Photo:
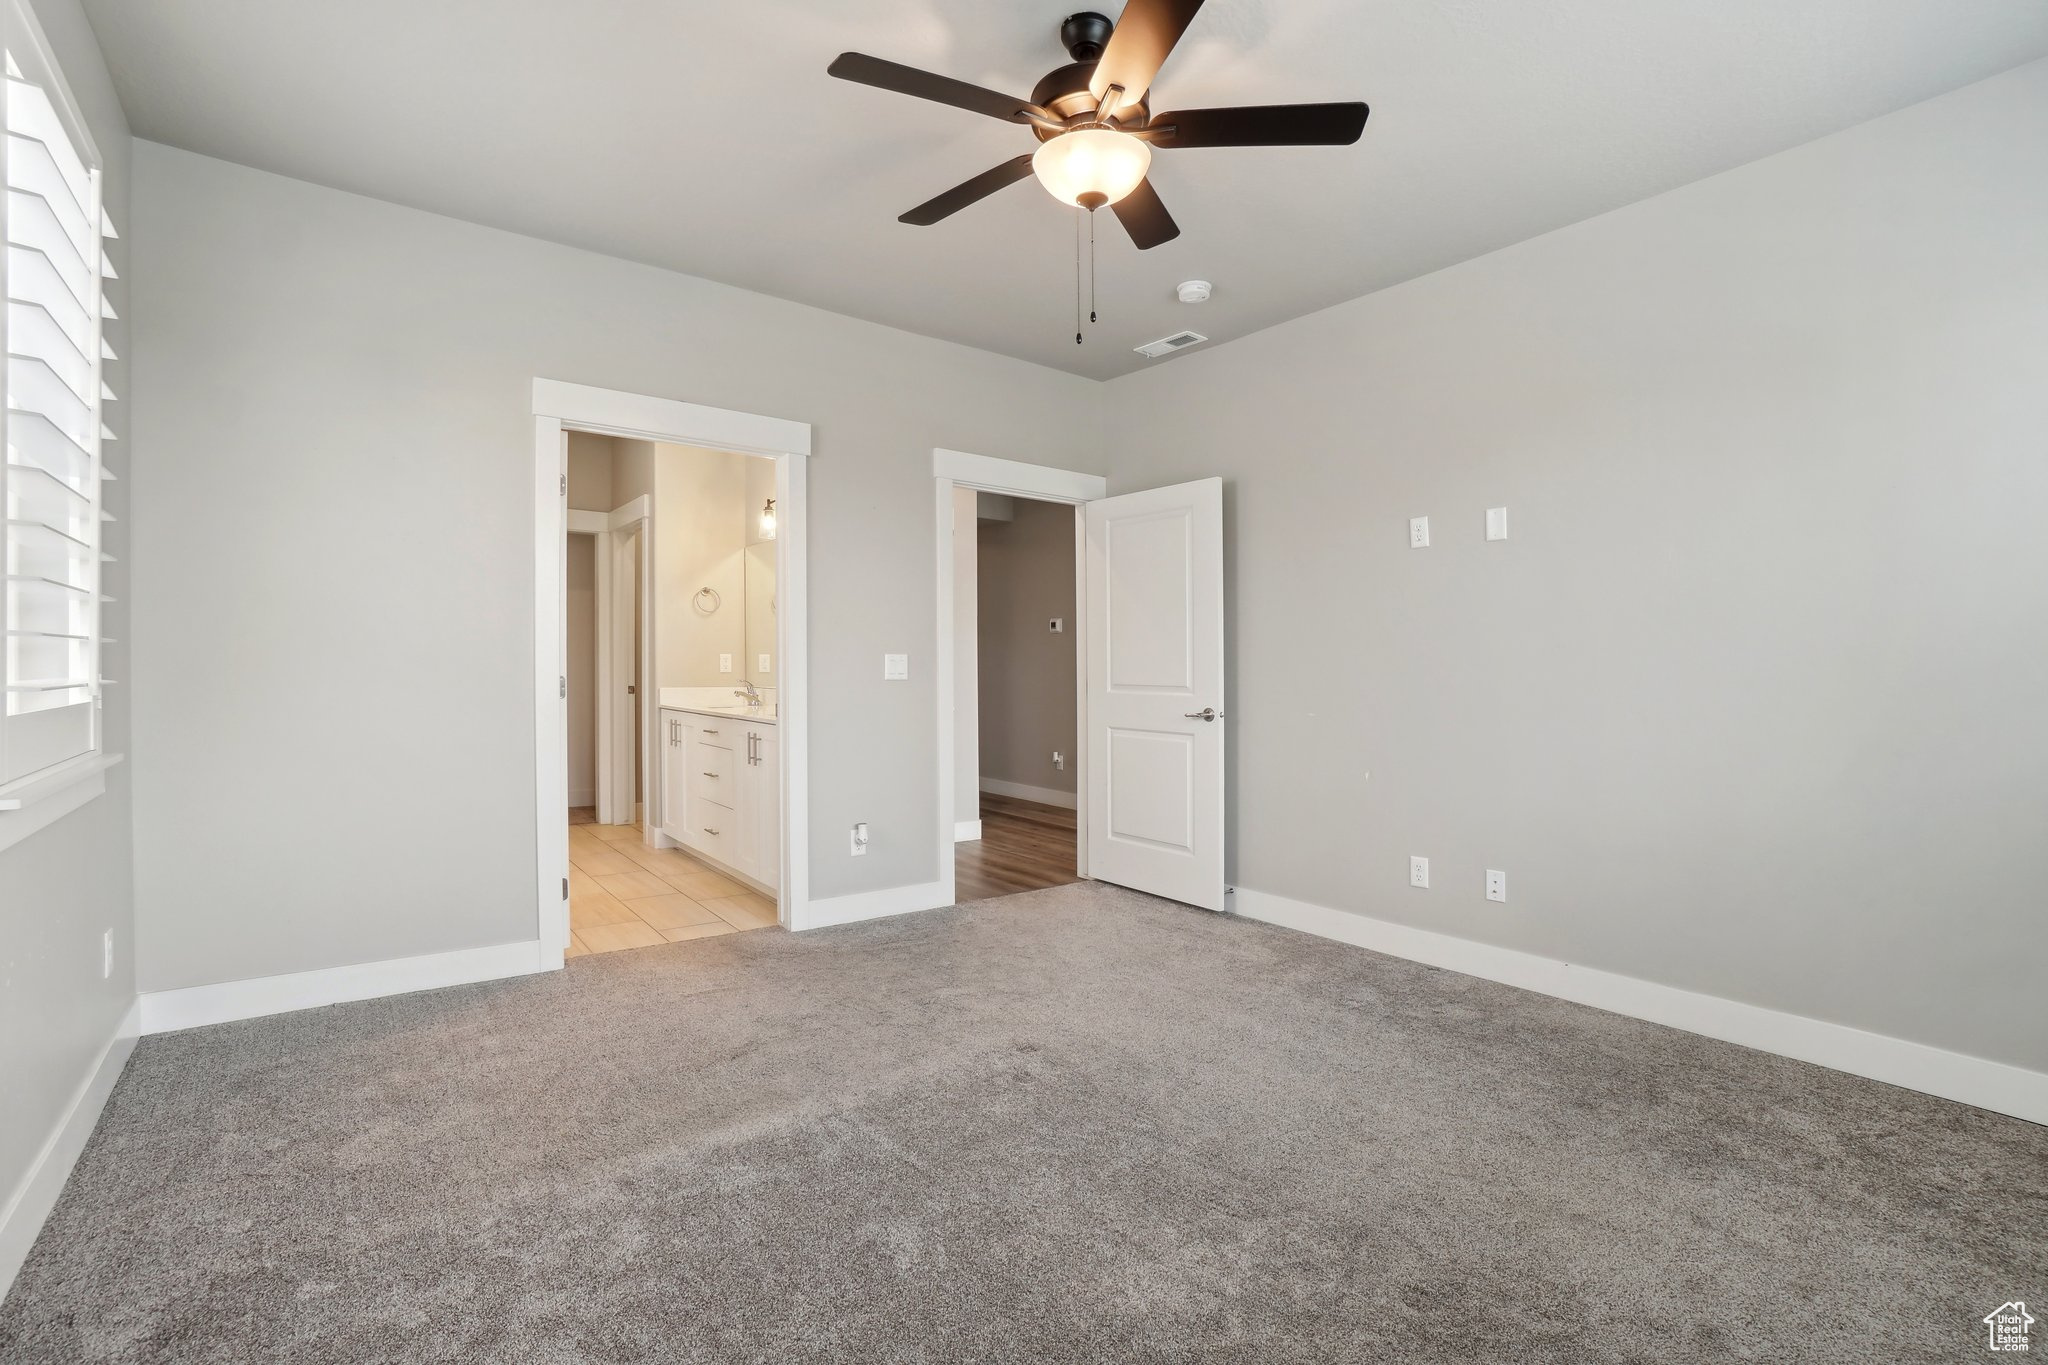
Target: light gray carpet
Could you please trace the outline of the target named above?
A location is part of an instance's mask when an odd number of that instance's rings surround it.
[[[576,960],[561,974],[330,1008],[144,1040],[0,1316],[0,1358],[12,1364],[98,1362],[955,1362],[1961,1361],[1983,1353],[1979,1317],[2014,1297],[2048,1304],[2048,1129],[1446,972],[1089,884],[798,937],[766,931]]]

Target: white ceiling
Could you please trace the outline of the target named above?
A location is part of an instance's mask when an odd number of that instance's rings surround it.
[[[2048,54],[2048,3],[2018,0],[1209,0],[1155,87],[1154,108],[1359,98],[1373,105],[1364,139],[1354,148],[1177,150],[1159,153],[1153,178],[1184,234],[1142,255],[1101,215],[1098,325],[1084,347],[1073,344],[1074,215],[1027,180],[933,228],[900,226],[896,214],[1034,144],[1025,128],[827,78],[831,57],[852,48],[1022,95],[1064,57],[1055,33],[1072,0],[429,0],[85,0],[137,135],[298,178],[698,275],[1104,379],[1149,364],[1129,348],[1185,326],[1227,340],[1767,155]],[[1172,286],[1194,276],[1216,282],[1209,304],[1179,305]]]

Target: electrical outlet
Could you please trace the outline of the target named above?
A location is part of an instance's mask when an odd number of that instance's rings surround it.
[[[1429,547],[1430,543],[1429,522],[1426,516],[1411,518],[1409,522],[1409,547],[1416,549]]]
[[[860,822],[853,825],[851,833],[851,856],[864,856],[868,850],[869,832],[867,822]]]
[[[733,673],[733,655],[729,653],[721,653],[718,657],[719,673],[728,674]]]
[[[1486,873],[1486,898],[1490,901],[1505,903],[1507,899],[1506,876],[1504,871],[1488,869]]]
[[[1410,856],[1410,886],[1426,890],[1429,886],[1429,860],[1425,857]]]
[[[908,680],[908,656],[904,654],[884,654],[884,680]]]
[[[103,932],[102,977],[110,980],[113,962],[113,933],[110,927]]]
[[[757,671],[764,675],[772,672],[771,663],[771,656],[767,653],[760,653],[757,657]]]

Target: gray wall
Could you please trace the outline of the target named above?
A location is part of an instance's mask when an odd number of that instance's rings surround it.
[[[1075,791],[1077,728],[1075,601],[1075,514],[1072,506],[1012,498],[1013,519],[979,522],[978,609],[980,716],[979,777],[1067,793]],[[1066,756],[1067,767],[1055,770],[1050,757],[1055,750]],[[1065,627],[1059,635],[1049,631],[1049,620],[1060,617]]]
[[[598,536],[568,535],[565,579],[566,655],[568,731],[567,800],[570,806],[594,804],[597,768],[597,608],[596,595]],[[619,503],[614,497],[615,438],[584,432],[569,432],[566,444],[567,506],[573,510],[611,512]]]
[[[597,730],[597,608],[596,593],[598,536],[574,533],[566,537],[565,594],[565,654],[568,749],[566,802],[570,807],[595,805]]]
[[[2041,63],[1621,211],[1109,385],[1112,492],[1218,473],[1227,478],[1233,876],[1240,885],[2040,1069],[2048,1066],[2048,996],[2032,966],[2048,900],[2048,319],[2048,63]],[[1485,508],[1511,508],[1511,540],[1482,540]],[[1406,549],[1406,518],[1431,516],[1434,548]],[[1408,855],[1431,857],[1434,890],[1405,886]],[[1509,903],[1483,900],[1484,869],[1508,871]]]
[[[134,994],[134,927],[130,835],[130,765],[112,768],[104,794],[0,854],[0,1209],[5,1209],[119,1024]],[[106,337],[119,355],[132,358],[128,332],[128,249],[134,235],[129,208],[129,139],[125,122],[89,26],[74,0],[36,0],[35,10],[103,156],[106,203],[122,239],[105,244],[122,280],[110,281],[106,290],[123,319],[107,323]],[[108,381],[125,400],[108,405],[105,420],[120,439],[107,450],[107,465],[124,479],[106,486],[106,506],[119,520],[106,527],[106,547],[119,561],[106,567],[107,592],[121,601],[106,610],[106,633],[117,640],[128,639],[130,489],[134,473],[129,423],[135,367],[123,360],[107,364]],[[132,754],[128,689],[110,687],[104,712],[106,749]],[[129,685],[129,657],[118,644],[107,651],[107,675]],[[116,955],[111,978],[101,978],[102,933],[113,930]]]
[[[573,431],[567,434],[566,444],[567,506],[571,509],[609,513],[619,505],[613,495],[614,437]]]
[[[1099,472],[1099,387],[1077,377],[690,278],[296,182],[149,143],[136,143],[135,295],[138,441],[152,462],[131,485],[136,515],[136,878],[146,989],[157,990],[532,938],[531,380],[536,375],[812,422],[811,608],[813,889],[824,897],[936,879],[936,641],[931,449],[942,446]],[[910,681],[882,681],[884,652],[911,655]],[[869,821],[871,853],[852,860],[845,830]]]

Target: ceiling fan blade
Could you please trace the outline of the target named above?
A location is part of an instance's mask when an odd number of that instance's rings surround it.
[[[1114,107],[1102,105],[1102,116],[1113,117],[1121,106],[1141,100],[1149,89],[1163,63],[1201,6],[1203,0],[1128,0],[1090,80],[1090,89],[1100,106],[1114,85],[1124,91]]]
[[[1174,111],[1152,117],[1151,126],[1161,130],[1149,140],[1158,148],[1191,147],[1314,145],[1348,145],[1359,140],[1368,117],[1368,106],[1361,102],[1230,107]]]
[[[841,54],[827,67],[829,76],[953,106],[1010,122],[1029,123],[1033,112],[1042,113],[1028,101],[954,79],[863,54],[850,52]]]
[[[1180,236],[1180,230],[1147,178],[1135,189],[1111,207],[1139,250],[1147,250]]]
[[[930,226],[1007,186],[1032,174],[1032,155],[1024,154],[1003,163],[939,195],[900,216],[898,221],[916,226]]]

